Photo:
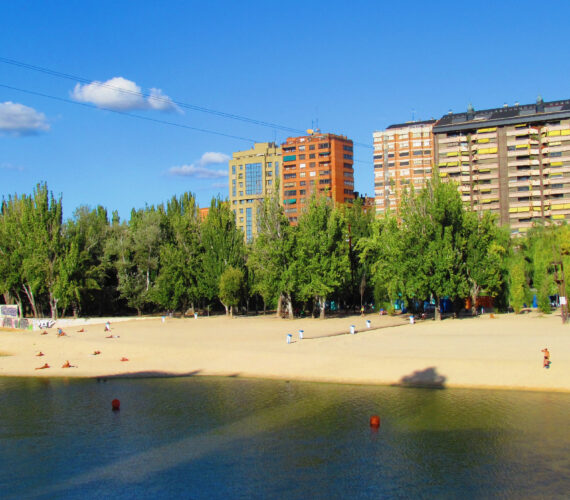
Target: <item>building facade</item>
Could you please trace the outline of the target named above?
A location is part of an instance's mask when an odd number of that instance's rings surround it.
[[[466,113],[448,114],[437,121],[433,128],[435,147],[435,161],[442,179],[456,181],[465,204],[473,210],[490,210],[497,213],[501,224],[510,226],[512,235],[524,233],[537,221],[558,221],[570,219],[570,100],[545,102],[539,97],[535,104],[520,105],[477,111],[470,106]]]
[[[398,211],[402,195],[405,190],[409,190],[412,186],[416,189],[421,189],[432,176],[433,166],[433,135],[432,131],[435,120],[412,122],[392,125],[383,131],[373,132],[375,209],[377,217],[389,211]]]
[[[305,206],[313,193],[326,195],[336,203],[353,203],[354,196],[353,142],[348,137],[332,134],[325,134],[317,131],[306,136],[296,137],[289,137],[282,145],[281,197],[285,214],[291,223],[295,225]]]
[[[235,215],[237,227],[243,231],[246,241],[251,240],[257,232],[257,212],[259,205],[267,195],[271,194],[276,185],[280,175],[281,147],[272,142],[256,143],[252,149],[233,153],[232,158],[229,162],[229,196],[230,206]]]

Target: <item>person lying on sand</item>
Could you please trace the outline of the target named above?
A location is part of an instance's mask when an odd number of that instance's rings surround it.
[[[76,332],[81,333],[85,332],[85,330],[83,328],[81,329]]]
[[[38,351],[38,354],[35,355],[39,357],[44,356],[44,354],[41,350],[39,353]]]
[[[125,362],[125,361],[129,361],[129,359],[125,357],[122,357],[120,361]]]
[[[93,353],[93,355],[100,355],[101,353],[101,351],[97,350],[96,349]]]
[[[44,365],[40,367],[36,367],[35,370],[45,369],[50,368],[50,367],[48,363],[45,363]]]
[[[73,368],[77,366],[75,366],[70,364],[68,360],[62,365],[62,368]]]
[[[63,336],[67,336],[67,334],[60,328],[59,327],[57,336],[59,337]]]
[[[106,338],[119,338],[119,336],[117,335],[110,335],[108,336],[104,337]]]
[[[40,334],[42,335],[46,335],[49,333],[45,330]]]

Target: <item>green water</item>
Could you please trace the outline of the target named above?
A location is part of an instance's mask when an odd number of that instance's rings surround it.
[[[0,497],[9,498],[381,498],[566,498],[570,487],[570,434],[568,430],[570,394],[464,390],[430,390],[197,377],[180,379],[114,379],[106,382],[20,379],[0,379]],[[381,428],[371,430],[368,419],[374,414],[381,416]],[[111,400],[121,399],[121,411],[111,412]]]

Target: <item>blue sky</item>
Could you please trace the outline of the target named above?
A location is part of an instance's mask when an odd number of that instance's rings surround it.
[[[78,206],[100,204],[128,219],[131,209],[161,203],[188,190],[195,194],[200,206],[208,206],[212,196],[227,197],[227,158],[235,151],[248,149],[254,141],[283,141],[289,134],[282,127],[304,130],[317,124],[322,131],[342,134],[363,145],[355,147],[355,190],[373,196],[372,148],[372,133],[394,123],[441,116],[449,110],[464,111],[469,103],[478,109],[533,102],[540,93],[545,101],[570,98],[567,29],[570,3],[556,2],[547,4],[525,1],[296,2],[90,1],[1,2],[0,60],[0,194],[31,193],[37,183],[44,180],[56,196],[63,195],[64,217],[70,217]],[[176,102],[279,125],[275,128],[195,110]],[[53,76],[52,72],[79,77],[83,80]],[[40,68],[42,72],[23,67],[20,63]],[[127,116],[102,107],[142,117]]]

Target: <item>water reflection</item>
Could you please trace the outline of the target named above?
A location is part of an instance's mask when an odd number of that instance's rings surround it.
[[[110,380],[102,385],[89,380],[65,382],[60,380],[0,379],[0,488],[14,498],[97,498],[110,495],[120,498],[242,498],[308,498],[378,498],[384,496],[434,496],[443,497],[538,496],[563,497],[569,487],[570,465],[567,455],[570,439],[566,431],[570,395],[560,394],[464,390],[428,390],[233,379],[191,378],[183,379]],[[376,433],[367,425],[371,414],[380,414],[383,423]],[[121,411],[112,413],[110,403],[115,397],[121,400]]]

